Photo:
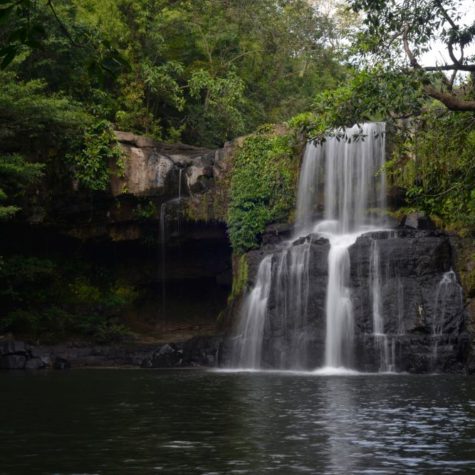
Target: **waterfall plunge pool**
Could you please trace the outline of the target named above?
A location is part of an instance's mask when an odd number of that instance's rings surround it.
[[[475,438],[475,379],[458,375],[397,375],[320,376],[278,372],[222,372],[195,370],[75,370],[64,372],[25,373],[13,372],[0,374],[0,457],[2,474],[143,474],[148,473],[185,474],[250,474],[273,473],[285,475],[303,473],[324,474],[366,474],[473,473],[475,466],[474,442]]]

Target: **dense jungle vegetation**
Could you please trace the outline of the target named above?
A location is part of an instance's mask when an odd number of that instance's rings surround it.
[[[271,222],[291,219],[298,162],[298,141],[304,137],[319,140],[332,128],[369,120],[387,120],[393,144],[387,168],[391,181],[405,191],[405,209],[423,210],[432,216],[440,226],[471,236],[475,228],[475,63],[472,49],[475,25],[464,22],[464,7],[456,0],[389,1],[377,0],[351,0],[344,2],[297,0],[0,0],[0,217],[2,229],[25,223],[49,223],[51,206],[70,191],[73,183],[86,196],[107,191],[111,173],[107,164],[114,159],[118,174],[124,165],[112,130],[117,129],[148,135],[158,140],[219,148],[225,141],[251,133],[237,156],[231,184],[228,220],[231,241],[237,253],[258,246],[259,233]],[[100,341],[121,332],[120,326],[106,325],[108,317],[134,300],[134,290],[102,273],[92,282],[80,265],[64,265],[50,256],[34,256],[26,248],[24,254],[0,257],[0,331],[27,331],[42,335],[46,330],[94,334]],[[447,51],[446,61],[429,63],[420,59],[435,42]],[[276,136],[267,124],[286,123],[286,135]]]

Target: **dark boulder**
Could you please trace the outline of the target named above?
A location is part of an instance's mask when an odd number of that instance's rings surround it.
[[[46,367],[46,365],[42,359],[40,358],[31,358],[27,360],[25,365],[25,369],[30,370],[35,370],[42,369]]]
[[[71,363],[67,360],[64,358],[60,357],[56,357],[54,360],[53,364],[53,368],[57,370],[63,370],[71,368]]]
[[[183,351],[176,346],[176,345],[172,343],[163,345],[153,356],[149,367],[156,368],[168,368],[178,366],[180,366],[183,360]]]
[[[0,342],[0,355],[17,354],[26,354],[30,347],[23,341],[8,340],[6,341]]]
[[[402,226],[414,229],[425,230],[432,230],[437,229],[435,225],[432,221],[425,213],[419,212],[413,212],[404,217],[401,223]]]

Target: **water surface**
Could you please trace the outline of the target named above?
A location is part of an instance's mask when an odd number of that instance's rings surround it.
[[[66,372],[20,372],[0,373],[0,474],[148,474],[152,473],[181,474],[291,474],[295,473],[336,474],[378,474],[475,473],[475,379],[458,376],[437,375],[431,376],[324,376],[277,373],[225,373],[194,370],[171,371],[123,370],[77,370]]]

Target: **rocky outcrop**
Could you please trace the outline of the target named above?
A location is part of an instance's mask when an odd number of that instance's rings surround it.
[[[402,227],[406,227],[414,229],[427,230],[435,230],[436,228],[435,224],[432,221],[425,213],[419,212],[414,212],[409,214],[403,218],[401,223]]]
[[[467,313],[467,330],[470,336],[471,342],[467,365],[468,372],[475,375],[475,252],[475,243],[473,237],[463,237],[456,235],[450,235],[451,243],[455,256],[455,268],[460,278],[464,293]]]
[[[147,137],[139,136],[131,133],[117,131],[116,136],[126,156],[124,175],[112,178],[112,195],[130,194],[136,196],[167,196],[171,198],[179,195],[180,189],[183,185],[183,194],[198,193],[208,190],[215,175],[219,173],[221,161],[223,157],[219,150],[213,150],[181,144],[171,145],[157,142]]]
[[[159,348],[149,357],[142,361],[141,367],[146,368],[210,367],[217,367],[221,359],[221,355],[222,337],[196,337],[184,343],[178,343],[164,344]]]
[[[110,239],[114,241],[135,241],[149,237],[152,228],[157,229],[164,212],[168,221],[179,221],[191,224],[198,222],[206,222],[211,224],[225,221],[228,195],[228,173],[232,163],[232,157],[239,140],[225,144],[222,148],[214,150],[182,144],[165,144],[146,137],[126,132],[116,131],[117,140],[124,154],[123,169],[119,170],[117,164],[111,163],[111,178],[110,189],[104,192],[88,193],[75,189],[67,199],[53,203],[50,218],[51,224],[60,229],[62,233],[84,240]]]
[[[466,315],[462,289],[456,276],[442,289],[441,284],[446,279],[454,265],[454,257],[449,235],[435,230],[417,230],[409,228],[390,232],[374,233],[360,237],[350,249],[351,269],[351,288],[356,328],[355,354],[358,367],[364,370],[378,370],[381,351],[391,351],[398,371],[419,372],[442,371],[462,371],[465,367],[469,343],[466,328]],[[378,341],[372,337],[373,302],[370,294],[372,282],[370,259],[370,248],[377,243],[382,269],[380,276],[381,288],[381,311],[385,319],[384,329],[387,337],[384,348],[378,347]]]
[[[383,356],[395,366],[394,370],[417,373],[437,371],[450,372],[466,371],[470,344],[466,326],[467,319],[462,288],[458,277],[452,270],[455,264],[453,248],[448,234],[421,225],[403,227],[391,231],[373,232],[361,236],[349,249],[351,267],[349,285],[353,307],[354,331],[353,347],[348,349],[353,354],[354,367],[363,371],[379,371]],[[295,349],[294,336],[298,335],[299,355],[298,365],[308,369],[324,366],[326,322],[326,300],[329,242],[315,234],[302,240],[310,243],[310,255],[308,275],[308,294],[306,317],[302,319],[302,307],[288,305],[284,319],[281,306],[286,297],[277,296],[279,285],[273,284],[268,303],[263,346],[263,367],[282,368]],[[277,236],[281,228],[271,229],[263,241],[269,244],[247,254],[249,269],[249,289],[254,285],[259,264],[265,256],[272,254],[273,269],[277,269],[285,251]],[[380,266],[380,306],[384,321],[384,336],[376,338],[374,334],[372,289],[375,271],[370,264],[373,246],[378,247]],[[224,360],[229,364],[233,346],[233,330],[224,344]],[[234,322],[239,319],[239,312],[234,311]],[[276,270],[273,274],[273,279],[278,279]],[[282,237],[287,235],[282,228]],[[303,244],[299,240],[294,246]]]
[[[196,367],[216,367],[220,359],[222,340],[221,336],[198,336],[184,342],[176,342],[159,345],[153,344],[92,345],[85,343],[55,345],[49,346],[33,346],[20,341],[9,340],[0,343],[0,369],[11,370],[65,369],[83,367],[111,367],[173,368]]]
[[[22,341],[5,340],[0,342],[0,369],[16,370],[31,369],[42,369],[47,367],[53,363],[49,356],[38,353],[34,348]]]

